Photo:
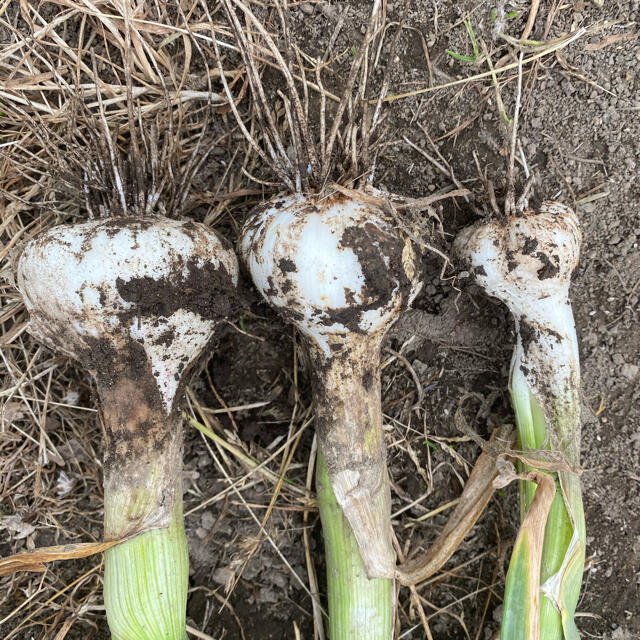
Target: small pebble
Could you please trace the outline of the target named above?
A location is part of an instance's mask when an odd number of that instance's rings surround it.
[[[270,579],[273,584],[281,589],[285,589],[288,584],[288,580],[286,575],[282,573],[276,573],[271,574]]]
[[[211,530],[215,523],[215,517],[211,512],[207,511],[201,515],[200,522],[202,527],[208,531]]]
[[[221,567],[216,569],[212,577],[213,581],[223,586],[227,585],[232,577],[232,571],[227,568]]]
[[[273,589],[268,587],[261,587],[258,594],[257,598],[259,602],[265,603],[269,603],[273,604],[277,603],[281,600],[281,596]]]

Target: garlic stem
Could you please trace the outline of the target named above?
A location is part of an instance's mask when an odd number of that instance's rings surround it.
[[[316,472],[316,485],[320,515],[322,523],[327,571],[328,606],[329,612],[328,631],[330,640],[391,640],[393,636],[393,580],[384,578],[369,579],[363,565],[357,541],[353,534],[352,529],[334,495],[322,451],[318,448]]]

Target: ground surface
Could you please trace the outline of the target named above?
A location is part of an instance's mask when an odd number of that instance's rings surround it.
[[[550,40],[588,26],[592,31],[558,52],[524,68],[520,139],[530,169],[539,176],[534,199],[555,198],[577,207],[583,231],[582,256],[572,290],[583,368],[583,481],[588,537],[588,560],[577,622],[585,638],[640,638],[640,285],[640,76],[640,2],[557,2],[541,1],[531,37]],[[245,277],[242,321],[219,330],[214,358],[192,380],[189,410],[233,447],[225,449],[185,424],[185,510],[191,557],[188,623],[205,638],[313,638],[314,629],[305,550],[317,572],[321,594],[324,588],[322,542],[317,514],[304,496],[312,438],[309,380],[296,336],[258,298]],[[403,551],[426,549],[446,521],[447,512],[419,519],[457,496],[480,449],[456,429],[452,417],[466,391],[478,394],[465,403],[467,419],[483,438],[498,424],[513,421],[505,389],[514,328],[505,308],[462,280],[440,279],[440,258],[428,253],[424,260],[426,286],[410,314],[391,332],[384,355],[383,394],[393,492],[394,528]],[[87,376],[62,357],[39,351],[24,335],[4,346],[3,419],[0,435],[0,497],[3,521],[0,555],[41,546],[101,539],[100,431]],[[407,196],[420,197],[451,185],[452,181],[407,143],[407,139],[432,156],[429,135],[461,183],[479,194],[481,187],[473,154],[499,187],[505,175],[502,126],[490,78],[399,99],[389,104],[387,142],[376,167],[376,185]],[[498,628],[505,567],[518,520],[516,489],[495,496],[485,514],[443,572],[418,588],[433,637],[489,639]],[[22,574],[0,579],[0,636],[7,638],[108,638],[101,602],[100,555],[52,565],[46,574]],[[390,95],[432,87],[487,71],[487,65],[453,59],[445,50],[474,56],[462,19],[468,13],[475,35],[491,49],[494,64],[514,49],[492,39],[492,3],[463,1],[456,4],[416,0],[409,10],[391,76]],[[262,188],[240,174],[233,184],[222,179],[241,141],[229,110],[220,109],[210,125],[216,149],[195,181],[203,202],[189,214],[211,222],[231,241],[257,195],[231,199],[227,208],[211,192]],[[291,9],[293,36],[306,54],[321,56],[341,14],[348,16],[334,48],[347,53],[325,81],[329,90],[338,90],[352,49],[357,51],[367,19],[368,2],[305,3]],[[475,218],[469,207],[448,200],[436,209],[444,229],[429,240],[447,253],[454,233]],[[261,461],[278,452],[268,467],[276,473],[284,464],[289,482],[280,487],[264,533],[258,527],[274,494],[275,481],[254,471],[241,452]],[[400,590],[400,638],[426,637],[405,589]],[[503,31],[516,38],[522,33],[531,3],[513,2]],[[517,70],[500,74],[501,92],[508,114],[513,110]],[[16,385],[29,357],[36,358],[29,382],[19,394]],[[5,334],[26,318],[9,312],[0,319]],[[387,3],[388,23],[399,20],[403,2]],[[27,29],[24,20],[7,10],[2,19],[20,29]],[[9,286],[3,292],[5,308],[17,308],[17,296]],[[7,247],[12,224],[8,216],[0,236]],[[14,37],[5,25],[0,32],[5,50]],[[224,587],[234,575],[237,581],[227,600]],[[239,481],[240,493],[228,490],[229,478]],[[421,403],[408,363],[421,383]]]

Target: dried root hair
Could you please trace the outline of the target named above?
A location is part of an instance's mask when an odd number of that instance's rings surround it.
[[[274,0],[259,18],[249,3],[239,0],[222,0],[221,4],[237,49],[245,65],[253,102],[250,121],[256,126],[247,126],[237,110],[233,110],[242,131],[250,145],[275,175],[280,185],[297,192],[321,191],[332,182],[350,188],[359,188],[372,181],[377,154],[383,144],[384,130],[383,103],[389,84],[390,62],[387,66],[379,93],[374,99],[369,94],[371,75],[378,65],[387,27],[383,0],[375,0],[362,44],[355,53],[341,96],[337,97],[324,89],[322,75],[344,22],[344,16],[339,19],[323,58],[313,58],[302,51],[291,37],[290,18],[286,0]],[[268,88],[262,78],[265,66],[275,69],[284,81],[284,90]],[[310,92],[319,93],[319,103],[313,119],[318,121],[318,131],[314,134],[310,125]],[[230,100],[229,88],[224,78],[223,61],[219,44],[214,39],[222,83]],[[392,45],[389,60],[393,61],[403,22],[401,21]],[[276,23],[270,31],[269,26],[272,20]],[[279,38],[274,37],[273,30],[278,31]]]
[[[185,62],[181,77],[173,70],[162,67],[170,62],[151,47],[150,34],[163,33],[161,24],[151,21],[129,2],[106,1],[94,4],[102,11],[86,13],[103,32],[106,54],[76,54],[75,65],[61,66],[60,61],[65,54],[73,55],[73,48],[63,42],[55,51],[46,41],[16,33],[23,48],[47,70],[53,81],[38,83],[26,90],[8,88],[2,94],[2,117],[8,142],[0,145],[0,164],[2,171],[0,193],[20,210],[27,206],[61,218],[151,215],[180,216],[194,205],[189,200],[193,179],[211,151],[205,143],[211,111],[227,101],[212,89],[211,50],[199,35],[192,33],[185,15],[175,29],[188,44],[186,58],[190,61],[196,52],[204,64],[205,90],[188,90],[184,88],[189,62]],[[21,199],[13,185],[19,181],[31,185],[38,196]],[[35,102],[33,95],[46,97],[42,102]],[[116,78],[116,82],[107,82],[106,77]]]

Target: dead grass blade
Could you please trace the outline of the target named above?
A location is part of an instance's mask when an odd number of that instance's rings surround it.
[[[564,48],[588,33],[588,29],[581,28],[573,33],[551,44],[546,46],[540,51],[523,59],[522,63],[518,62],[505,65],[492,71],[483,72],[469,77],[449,82],[439,85],[431,86],[404,93],[387,96],[384,100],[386,102],[392,102],[410,97],[443,90],[452,87],[492,77],[494,73],[499,74],[518,68],[520,64],[527,65],[548,55]]]
[[[100,553],[122,542],[122,540],[109,541],[111,542],[81,543],[43,547],[30,552],[17,554],[6,558],[0,558],[0,576],[8,576],[20,571],[33,572],[46,572],[46,564],[56,561],[83,558]]]
[[[495,490],[494,483],[500,472],[494,452],[487,448],[479,457],[467,482],[454,512],[430,549],[424,554],[396,567],[396,577],[400,583],[407,586],[416,584],[425,580],[441,569],[457,549],[483,512]],[[491,439],[503,443],[515,442],[515,434],[508,427],[496,430]]]

